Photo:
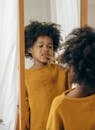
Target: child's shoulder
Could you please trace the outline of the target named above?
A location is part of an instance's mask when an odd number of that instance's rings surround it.
[[[29,76],[31,72],[31,69],[25,69],[24,73],[25,71],[25,77]]]
[[[64,91],[62,94],[54,98],[53,103],[52,101],[52,105],[55,110],[63,103],[64,97],[65,96],[64,93]]]
[[[30,71],[30,69],[26,69],[25,67],[25,73],[29,73]]]
[[[63,71],[69,71],[69,68],[67,67],[61,66],[63,65],[55,64],[51,64],[51,68],[56,70]]]
[[[62,69],[64,68],[60,65],[55,63],[51,63],[53,64],[50,64],[51,68],[62,68]]]

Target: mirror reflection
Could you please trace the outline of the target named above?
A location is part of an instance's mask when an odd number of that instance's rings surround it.
[[[37,20],[41,22],[53,22],[58,24],[61,25],[61,31],[60,29],[62,38],[63,40],[65,37],[73,28],[81,26],[80,25],[80,0],[75,1],[75,0],[70,1],[70,0],[65,1],[61,0],[57,1],[59,0],[39,0],[41,1],[33,0],[24,0],[24,21],[25,25],[28,25],[32,19],[32,21],[33,21]],[[25,58],[26,64],[25,63],[26,67],[31,67],[31,63],[32,64],[30,59],[29,58]],[[58,50],[58,53],[61,53],[61,51],[59,52]],[[68,8],[68,12],[67,10]]]
[[[63,52],[62,48],[58,48],[58,47],[60,43],[60,47],[64,42],[64,39],[68,34],[70,32],[75,28],[80,26],[80,4],[81,6],[80,0],[65,0],[67,1],[61,0],[24,0],[24,9],[25,37],[25,48],[26,52],[25,65],[26,70],[25,71],[25,83],[26,87],[27,107],[26,125],[28,129],[30,126],[30,130],[45,130],[50,110],[51,105],[54,98],[59,95],[63,92],[71,87],[70,81],[72,76],[69,68],[66,66],[58,64],[58,55],[60,58],[60,56]],[[56,44],[55,40],[58,39]],[[61,28],[58,28],[60,24]],[[53,39],[53,36],[57,36],[55,37]],[[61,37],[63,41],[60,39]],[[39,21],[37,22],[34,21]],[[54,24],[51,23],[56,23]],[[56,56],[57,53],[57,58]],[[30,54],[30,59],[29,57]]]

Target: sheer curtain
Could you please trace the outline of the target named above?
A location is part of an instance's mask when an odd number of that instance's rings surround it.
[[[0,0],[0,130],[15,130],[16,117],[17,113],[18,95],[19,78],[18,65],[18,0]]]
[[[51,10],[51,21],[55,22],[61,25],[62,27],[62,31],[63,29],[62,34],[64,38],[73,28],[81,26],[80,25],[80,0],[50,0]]]

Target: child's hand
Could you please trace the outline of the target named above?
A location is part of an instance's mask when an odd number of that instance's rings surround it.
[[[59,55],[59,56],[55,58],[56,57],[50,56],[52,57],[48,57],[49,61],[49,63],[56,63],[60,64],[61,62],[61,55]]]
[[[63,63],[61,61],[61,55],[58,55],[56,58],[57,63],[59,64]]]
[[[55,59],[56,61],[55,57],[50,57],[50,63],[55,63]]]
[[[48,59],[49,63],[55,63],[55,57],[51,56],[49,56]]]

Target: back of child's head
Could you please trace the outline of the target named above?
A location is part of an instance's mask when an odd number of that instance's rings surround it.
[[[78,28],[73,30],[67,37],[66,42],[65,40],[64,46],[65,50],[62,56],[62,61],[63,63],[67,63],[68,66],[72,68],[73,72],[72,73],[72,83],[76,83],[85,85],[89,87],[94,87],[95,89],[95,29],[94,29],[90,27],[81,27],[83,28]]]
[[[54,23],[44,22],[32,21],[34,22],[32,22],[28,25],[25,27],[25,55],[27,56],[31,56],[28,51],[29,49],[29,48],[33,47],[34,43],[37,39],[39,36],[47,36],[51,38],[53,42],[53,50],[56,51],[57,51],[57,49],[60,43],[61,38],[60,31],[60,25]]]

